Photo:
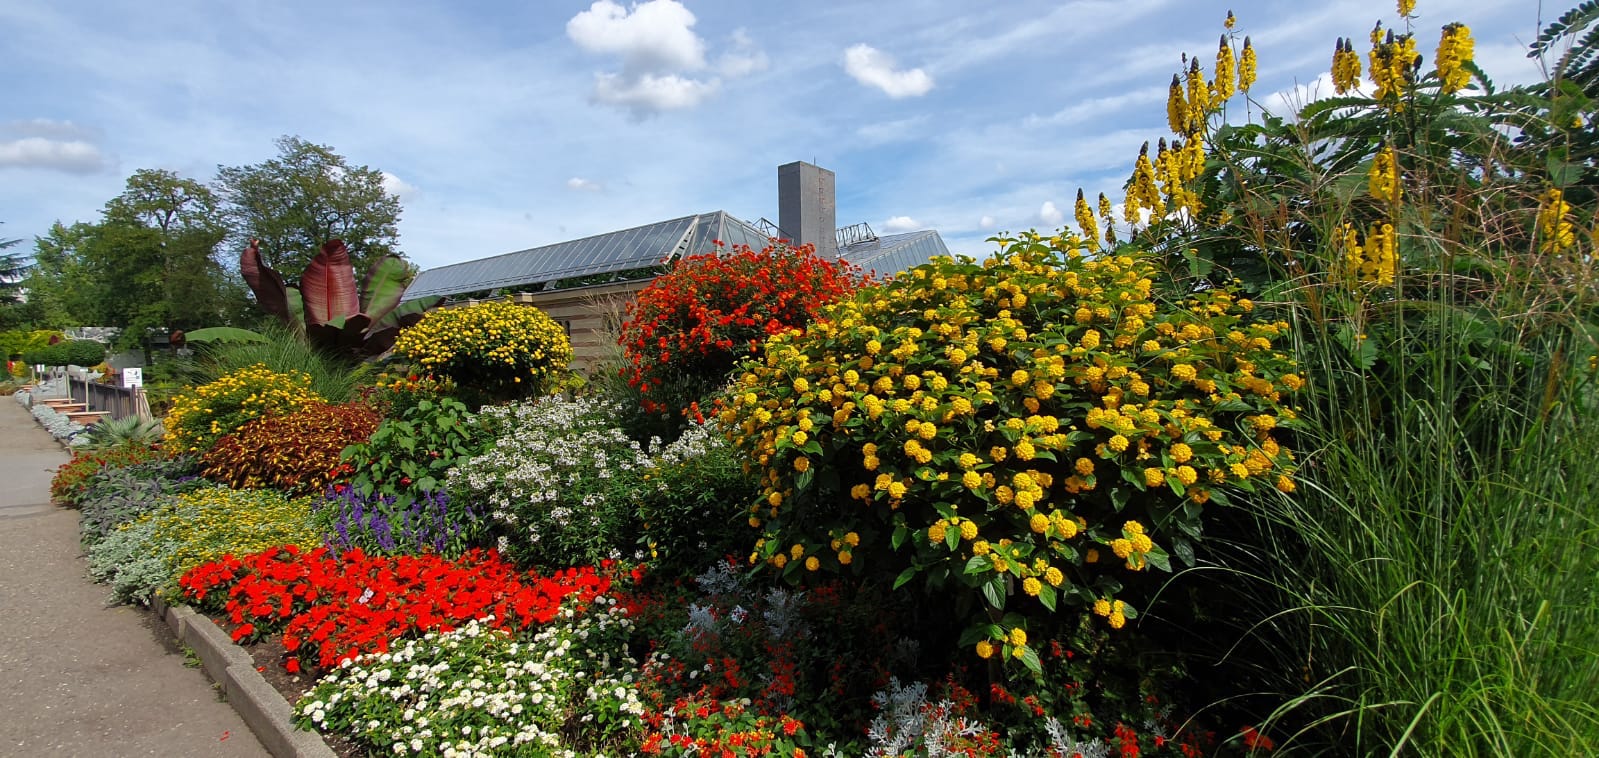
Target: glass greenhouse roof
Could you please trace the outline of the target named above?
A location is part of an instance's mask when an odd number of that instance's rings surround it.
[[[950,254],[940,235],[932,229],[901,234],[884,236],[851,244],[840,248],[840,257],[881,279],[886,279],[900,272],[929,261],[932,257]]]
[[[759,249],[767,243],[767,236],[756,228],[719,210],[530,249],[430,269],[419,274],[407,289],[404,300],[455,295],[496,289],[550,285],[564,280],[627,272],[655,266],[676,257],[710,252],[716,239],[730,246],[743,244]]]

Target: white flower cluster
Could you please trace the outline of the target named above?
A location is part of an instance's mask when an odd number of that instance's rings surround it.
[[[625,642],[634,625],[614,599],[600,596],[583,612],[569,608],[529,637],[517,638],[476,619],[460,629],[403,642],[388,653],[363,655],[327,674],[296,708],[302,725],[327,732],[342,732],[382,753],[442,755],[448,758],[512,755],[588,755],[565,743],[568,735],[583,733],[596,746],[619,734],[641,728],[645,705],[639,700],[635,674],[638,665],[627,653]]]

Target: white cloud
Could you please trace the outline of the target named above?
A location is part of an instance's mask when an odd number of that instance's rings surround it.
[[[108,163],[98,146],[84,140],[62,140],[43,137],[28,137],[0,143],[0,167],[31,168],[51,170],[79,174],[97,173],[107,168]]]
[[[639,121],[663,111],[693,108],[720,91],[720,78],[697,78],[688,74],[707,69],[705,41],[692,30],[698,19],[677,0],[652,0],[626,8],[612,0],[598,0],[568,21],[566,35],[586,52],[620,57],[621,72],[596,72],[590,100],[628,110]],[[768,66],[767,57],[741,28],[731,35],[732,49],[718,60],[717,71],[730,78],[747,75]]]
[[[635,79],[613,74],[597,73],[593,95],[594,101],[626,108],[636,117],[640,119],[659,112],[693,107],[714,94],[720,86],[715,80],[704,82],[671,74],[659,75],[647,73]]]
[[[97,140],[99,136],[98,131],[80,126],[70,121],[59,121],[41,118],[11,121],[0,127],[1,132],[17,137],[40,137],[58,140],[71,140],[90,141]]]
[[[731,36],[733,49],[718,58],[717,69],[722,75],[731,78],[737,78],[765,70],[769,65],[769,60],[764,51],[760,49],[744,29],[740,28],[734,31]]]
[[[1061,226],[1064,221],[1064,213],[1051,201],[1045,201],[1040,208],[1038,215],[1039,220],[1048,227],[1056,227]]]
[[[566,184],[568,188],[573,190],[594,192],[603,189],[603,185],[599,182],[580,177],[575,176],[567,180]]]
[[[387,193],[396,197],[403,202],[414,198],[419,194],[420,189],[389,172],[381,171],[382,187]]]
[[[920,96],[930,91],[934,85],[934,79],[921,68],[904,70],[896,69],[894,58],[866,44],[856,44],[845,51],[843,65],[847,73],[861,84],[879,89],[890,97],[895,99]]]
[[[896,233],[912,231],[921,228],[922,225],[912,218],[904,215],[900,215],[889,218],[883,223],[883,230],[888,233]]]
[[[978,223],[979,228],[984,229],[993,229],[997,222],[993,216],[987,215],[983,215],[980,219]]]
[[[636,72],[671,70],[695,70],[705,67],[705,44],[692,29],[696,22],[694,14],[676,0],[650,0],[627,9],[610,0],[597,0],[591,7],[570,19],[566,28],[567,36],[584,49],[593,53],[622,56],[625,70]]]

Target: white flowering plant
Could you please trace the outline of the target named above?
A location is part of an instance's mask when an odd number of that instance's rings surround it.
[[[400,642],[388,653],[363,655],[326,674],[295,708],[300,728],[343,735],[377,754],[445,756],[449,757],[531,755],[597,756],[630,754],[639,739],[645,706],[639,699],[634,673],[639,665],[628,653],[627,642],[635,627],[625,607],[613,598],[600,595],[586,609],[564,608],[553,621],[519,637],[492,628],[487,620],[473,620],[460,629]]]
[[[618,409],[603,401],[590,398],[571,400],[550,397],[511,405],[483,407],[478,421],[495,439],[487,452],[468,459],[450,471],[447,486],[452,498],[488,509],[502,549],[517,560],[541,566],[563,567],[619,558],[632,551],[637,538],[632,502],[652,464],[645,450],[612,423]]]

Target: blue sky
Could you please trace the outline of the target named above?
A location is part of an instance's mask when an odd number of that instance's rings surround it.
[[[880,233],[934,227],[957,252],[983,253],[995,232],[1059,226],[1080,187],[1116,198],[1141,142],[1163,137],[1165,88],[1185,51],[1210,67],[1228,8],[1260,52],[1255,100],[1274,111],[1330,87],[1325,75],[1335,36],[1354,36],[1361,50],[1374,20],[1395,26],[1393,1],[1343,0],[1306,4],[1269,0],[1154,0],[838,2],[787,3],[653,0],[641,3],[475,0],[249,1],[12,0],[0,4],[0,64],[8,83],[0,115],[0,237],[32,239],[55,221],[92,220],[136,168],[160,168],[208,181],[220,165],[256,164],[275,155],[274,138],[289,133],[333,148],[352,162],[382,170],[403,203],[401,248],[423,269],[705,211],[776,219],[776,166],[803,159],[836,171],[839,225],[865,221]],[[1421,0],[1414,25],[1429,65],[1441,25],[1457,19],[1473,27],[1479,62],[1500,85],[1533,80],[1539,71],[1523,54],[1539,25],[1537,2]],[[1571,4],[1545,6],[1546,19]]]

